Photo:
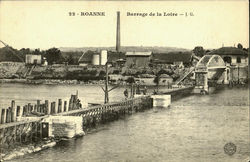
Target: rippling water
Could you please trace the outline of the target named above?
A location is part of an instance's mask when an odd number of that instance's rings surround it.
[[[249,97],[248,88],[244,88],[235,88],[231,89],[225,88],[220,89],[209,95],[192,95],[174,102],[172,104],[170,108],[157,109],[153,109],[143,112],[134,114],[125,118],[98,127],[85,136],[80,138],[66,141],[62,141],[52,148],[36,153],[27,155],[12,161],[26,161],[30,162],[37,161],[72,161],[76,162],[85,161],[176,161],[196,161],[201,162],[214,161],[245,161],[249,160],[250,149],[249,134]],[[99,87],[91,87],[92,91],[87,90],[90,88],[76,86],[56,87],[46,88],[46,86],[34,86],[30,91],[39,93],[39,97],[43,94],[49,94],[55,97],[55,94],[50,91],[57,92],[58,96],[67,97],[64,92],[73,92],[77,89],[81,88],[79,95],[86,99],[92,99],[91,96],[97,96],[101,91]],[[230,141],[237,146],[236,154],[230,156],[224,153],[223,146]],[[118,88],[111,96],[112,100],[119,99],[118,94],[123,93]],[[93,102],[97,99],[101,101],[104,100],[99,96],[94,99]],[[1,94],[1,101],[4,96]],[[27,98],[31,100],[32,96]],[[29,92],[26,88],[24,91]],[[35,90],[41,88],[41,90]]]
[[[71,93],[72,94],[76,94],[76,91],[78,91],[78,95],[82,103],[86,105],[88,103],[103,103],[104,99],[104,93],[100,86],[94,85],[45,85],[25,84],[0,84],[0,107],[2,108],[9,107],[12,99],[16,101],[16,105],[23,105],[29,103],[35,103],[39,99],[43,101],[47,99],[52,102],[52,101],[56,101],[59,99],[65,100],[69,101]],[[124,87],[121,87],[111,91],[109,96],[111,101],[116,101],[120,100],[123,95]]]

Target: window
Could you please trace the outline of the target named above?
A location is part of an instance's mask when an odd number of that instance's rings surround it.
[[[231,64],[232,60],[231,61],[231,57],[227,56],[223,58],[224,62]]]
[[[237,63],[241,63],[241,57],[237,57]]]

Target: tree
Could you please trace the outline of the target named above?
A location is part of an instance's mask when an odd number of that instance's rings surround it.
[[[69,65],[71,65],[75,64],[74,57],[73,59],[73,54],[68,54],[70,55],[66,58],[66,62],[67,61]]]
[[[205,51],[202,46],[196,46],[193,50],[193,51],[195,55],[200,57],[204,56],[205,52]]]
[[[45,56],[49,64],[53,64],[53,62],[60,63],[64,62],[63,61],[63,58],[60,50],[56,48],[51,48],[47,50],[46,49]]]
[[[33,53],[33,54],[37,55],[41,55],[42,53],[39,48],[37,49],[35,49]]]
[[[31,50],[28,48],[23,48],[18,51],[23,55],[30,54],[31,54]]]
[[[135,81],[134,77],[130,77],[126,80],[127,82],[127,83],[131,84],[135,83]]]
[[[242,49],[243,49],[243,47],[241,43],[238,43],[237,48]]]
[[[249,52],[249,48],[243,48],[244,51]]]

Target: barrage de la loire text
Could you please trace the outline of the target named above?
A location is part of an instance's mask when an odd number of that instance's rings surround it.
[[[194,16],[193,12],[185,12],[181,13],[169,12],[157,12],[141,13],[128,12],[127,11],[126,16],[131,16],[144,17],[151,16],[149,17],[156,16],[170,16],[174,17],[179,16]],[[105,12],[69,12],[68,15],[71,16],[105,16]]]

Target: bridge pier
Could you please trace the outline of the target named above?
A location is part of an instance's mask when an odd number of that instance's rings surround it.
[[[208,73],[204,74],[204,85],[203,89],[205,92],[206,93],[210,92],[209,91],[208,82],[208,74],[206,74]]]
[[[209,92],[208,77],[208,72],[206,71],[196,71],[195,74],[196,85],[194,89],[193,93],[200,94],[204,94],[205,92],[205,94]]]
[[[209,91],[209,89],[208,80],[212,85],[212,83],[219,84],[228,84],[230,79],[230,70],[225,64],[224,60],[218,55],[204,55],[199,61],[196,66],[195,71],[195,76],[196,82],[195,93],[205,93]]]
[[[224,72],[224,84],[229,84],[230,79],[231,81],[230,74],[230,68],[226,67],[225,71]]]

